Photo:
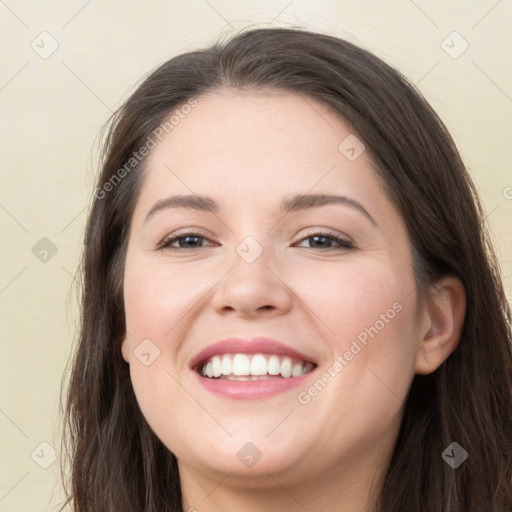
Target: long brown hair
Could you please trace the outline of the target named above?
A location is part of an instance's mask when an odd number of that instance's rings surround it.
[[[272,88],[292,92],[322,102],[350,124],[371,153],[377,171],[383,179],[392,200],[403,216],[414,253],[414,271],[420,297],[426,297],[429,285],[442,275],[454,275],[462,281],[466,294],[466,313],[459,346],[434,373],[415,376],[406,399],[404,416],[378,503],[378,512],[510,512],[512,508],[512,370],[511,314],[477,194],[453,141],[442,121],[415,87],[405,77],[371,53],[345,40],[299,28],[247,29],[208,48],[179,55],[165,62],[147,77],[111,119],[104,142],[100,174],[88,218],[81,267],[81,326],[65,404],[64,452],[70,460],[69,486],[65,484],[68,501],[76,512],[176,512],[182,510],[180,483],[176,457],[156,437],[141,414],[132,387],[127,363],[122,359],[120,346],[125,330],[122,281],[129,226],[144,174],[144,159],[138,162],[130,160],[171,112],[204,93],[225,88]],[[470,454],[456,470],[443,460],[442,453],[454,440]]]

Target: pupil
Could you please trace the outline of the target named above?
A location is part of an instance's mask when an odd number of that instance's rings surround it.
[[[195,239],[196,240],[199,238],[195,236],[188,236],[181,240],[185,244],[192,239],[193,240]]]
[[[319,239],[327,240],[326,239],[326,237],[324,236],[314,236],[313,239],[315,242],[316,245],[316,241]]]

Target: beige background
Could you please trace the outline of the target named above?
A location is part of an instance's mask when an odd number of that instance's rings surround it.
[[[506,0],[450,1],[272,0],[256,1],[202,0],[180,1],[24,1],[8,0],[0,2],[2,66],[0,70],[1,150],[0,222],[2,241],[0,276],[1,382],[0,395],[0,512],[24,512],[56,510],[61,495],[58,460],[44,469],[52,460],[52,447],[60,450],[58,404],[61,379],[76,333],[78,311],[73,281],[81,251],[84,225],[94,183],[96,149],[94,143],[102,125],[148,70],[174,55],[212,43],[220,35],[226,35],[247,25],[302,26],[344,37],[374,52],[415,82],[450,129],[481,194],[502,267],[509,298],[512,290],[512,238],[509,233],[512,207],[512,71],[510,56],[512,49],[512,2]],[[57,254],[32,253],[32,248],[45,236],[57,247]],[[469,47],[460,55],[466,40]],[[59,46],[51,56],[52,44]]]

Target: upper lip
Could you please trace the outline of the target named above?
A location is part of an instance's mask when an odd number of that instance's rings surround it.
[[[281,355],[310,362],[316,365],[316,362],[309,356],[287,346],[282,343],[272,339],[261,337],[247,339],[245,338],[233,338],[224,339],[214,343],[204,349],[191,359],[190,363],[190,367],[195,369],[211,357],[219,354],[234,353],[257,354],[270,354]]]

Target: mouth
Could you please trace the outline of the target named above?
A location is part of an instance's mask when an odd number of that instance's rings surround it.
[[[238,338],[229,338],[218,342],[206,348],[194,357],[190,363],[190,368],[201,386],[207,391],[215,394],[224,398],[237,399],[249,399],[264,398],[284,392],[305,383],[318,366],[313,358],[274,340],[263,338],[244,339]]]
[[[196,367],[196,371],[204,378],[218,380],[241,381],[248,381],[276,379],[288,379],[302,376],[312,371],[316,366],[313,362],[281,355],[260,353],[256,354],[234,353],[218,354],[211,357],[204,361]]]

